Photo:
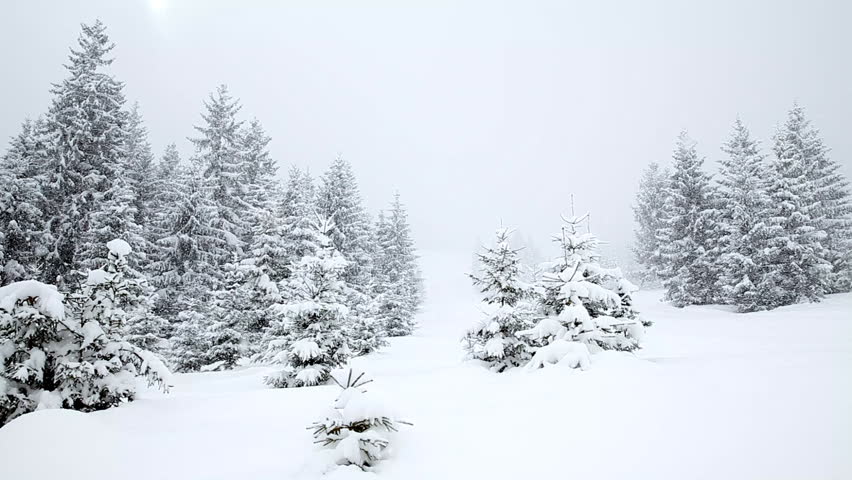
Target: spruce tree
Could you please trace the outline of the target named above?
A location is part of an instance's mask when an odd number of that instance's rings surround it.
[[[375,287],[378,298],[378,315],[384,320],[386,333],[390,336],[402,336],[411,334],[415,326],[414,316],[421,301],[421,282],[406,212],[397,193],[394,197],[387,215],[382,214],[376,228],[376,249],[375,262],[379,263],[375,271]]]
[[[652,285],[657,285],[661,283],[660,273],[663,263],[661,256],[661,243],[658,233],[664,225],[664,206],[667,196],[670,174],[668,169],[660,167],[660,165],[652,162],[643,172],[636,197],[636,202],[633,208],[634,216],[637,226],[634,231],[635,243],[633,250],[636,261],[643,267],[642,281]]]
[[[228,255],[228,246],[224,239],[224,234],[215,225],[216,206],[208,196],[208,192],[204,187],[204,181],[196,171],[182,169],[174,189],[170,189],[170,197],[174,199],[157,217],[158,231],[164,232],[157,242],[158,249],[156,259],[151,266],[153,284],[160,292],[157,304],[157,312],[171,321],[175,321],[179,312],[190,310],[200,311],[207,308],[214,292],[221,289],[223,280],[218,260]]]
[[[673,158],[674,164],[664,211],[665,222],[658,234],[662,245],[661,258],[663,267],[660,271],[666,291],[666,298],[679,307],[696,304],[709,304],[718,300],[718,244],[720,236],[718,201],[710,176],[702,170],[703,160],[697,154],[694,141],[683,131],[678,138]]]
[[[722,301],[735,305],[740,312],[759,310],[772,307],[772,299],[767,297],[766,283],[771,269],[770,261],[771,239],[777,233],[769,218],[770,201],[766,189],[767,168],[757,141],[752,139],[746,126],[737,118],[729,140],[721,147],[728,157],[722,160],[718,181],[720,201],[724,207],[721,212],[720,263],[721,272],[719,282]]]
[[[532,349],[528,338],[517,334],[533,327],[533,306],[527,301],[531,296],[531,288],[520,280],[521,267],[518,255],[519,250],[510,246],[511,231],[505,227],[497,231],[495,244],[478,255],[480,266],[480,275],[470,275],[474,285],[479,288],[483,296],[483,302],[489,305],[490,313],[487,319],[479,322],[465,335],[464,344],[469,358],[481,360],[487,363],[489,367],[499,372],[508,368],[522,366],[532,358]]]
[[[286,255],[285,262],[284,278],[290,277],[294,267],[303,256],[315,254],[317,245],[316,229],[312,226],[317,217],[317,213],[315,201],[315,188],[310,174],[294,166],[290,168],[281,206],[281,233]]]
[[[598,251],[599,240],[592,233],[581,233],[588,216],[567,218],[560,234],[553,239],[559,244],[562,254],[543,277],[538,288],[541,292],[541,314],[545,316],[531,329],[517,334],[527,336],[541,345],[536,353],[542,349],[566,351],[564,342],[582,342],[593,352],[600,350],[612,350],[632,351],[638,348],[644,332],[643,324],[632,305],[631,295],[637,289],[623,275],[619,268],[602,268]]]
[[[204,103],[205,111],[202,115],[205,125],[194,127],[201,136],[190,139],[195,146],[196,152],[192,160],[202,174],[210,199],[215,207],[214,226],[226,242],[229,249],[216,259],[219,264],[223,264],[241,255],[249,229],[249,221],[254,210],[247,201],[248,193],[244,181],[246,168],[242,136],[240,132],[242,124],[236,117],[241,108],[238,100],[232,98],[225,85],[221,85]]]
[[[97,259],[103,257],[103,244],[114,238],[129,238],[135,228],[132,198],[122,180],[124,168],[124,149],[127,136],[127,115],[124,109],[123,84],[112,77],[105,69],[113,62],[108,56],[114,45],[106,34],[106,28],[99,20],[92,25],[83,25],[77,49],[72,49],[67,68],[68,77],[52,89],[54,97],[45,123],[50,137],[47,169],[50,173],[45,192],[49,211],[44,212],[49,221],[47,228],[50,235],[41,275],[45,280],[67,282],[72,271],[95,266]]]
[[[277,193],[277,186],[274,181],[278,169],[277,165],[268,152],[268,145],[271,139],[266,134],[259,120],[253,119],[241,133],[241,148],[244,161],[242,180],[246,190],[246,201],[255,209],[261,211],[271,211],[275,202]]]
[[[141,244],[134,247],[139,251],[143,259],[138,267],[145,267],[148,263],[147,259],[156,247],[152,244],[156,241],[152,226],[152,222],[157,206],[158,187],[157,168],[148,138],[148,133],[139,110],[138,103],[134,103],[129,113],[128,118],[125,165],[125,175],[126,181],[132,193],[134,212],[134,222],[140,229],[141,233],[140,238]]]
[[[784,154],[801,155],[801,161],[806,163],[816,202],[813,215],[816,222],[814,227],[824,232],[825,236],[821,243],[824,248],[825,259],[832,267],[824,283],[825,293],[835,293],[849,291],[852,287],[852,216],[852,197],[850,197],[849,183],[840,170],[840,164],[830,158],[829,149],[825,146],[818,130],[811,125],[802,107],[795,104],[788,115],[788,119],[783,135],[783,142],[793,146]]]
[[[278,306],[277,310],[282,317],[272,328],[286,333],[286,337],[272,340],[262,358],[267,361],[286,363],[283,369],[268,376],[265,383],[279,388],[317,385],[327,381],[332,369],[340,367],[347,362],[351,354],[346,337],[346,327],[349,322],[349,309],[345,304],[345,284],[341,279],[348,262],[335,248],[328,234],[334,232],[334,225],[327,219],[321,219],[316,226],[318,243],[316,254],[303,257],[286,283],[289,301]]]
[[[348,260],[348,265],[343,279],[361,294],[371,295],[372,283],[371,279],[372,263],[375,248],[371,230],[371,221],[363,206],[357,183],[350,164],[339,156],[324,174],[317,196],[317,211],[322,217],[330,219],[334,222],[334,228],[329,235],[335,249]]]
[[[772,241],[772,276],[766,283],[770,298],[774,299],[773,306],[790,305],[804,300],[815,301],[821,299],[827,289],[832,266],[828,258],[831,254],[824,246],[828,234],[820,228],[824,226],[819,195],[818,168],[819,162],[817,157],[825,153],[820,140],[811,129],[800,108],[794,108],[788,114],[787,122],[775,132],[773,148],[774,157],[771,163],[768,191],[770,202],[770,220],[779,227]]]
[[[42,252],[42,233],[45,223],[43,208],[46,202],[41,190],[44,182],[45,145],[42,136],[43,122],[25,121],[20,134],[13,138],[8,150],[0,161],[0,286],[37,276],[39,256]]]
[[[119,332],[108,326],[120,323],[124,311],[113,302],[124,295],[117,283],[111,281],[108,274],[95,274],[77,291],[72,293],[69,305],[65,305],[63,296],[52,286],[30,280],[16,283],[0,288],[0,345],[4,354],[0,359],[0,375],[0,426],[26,412],[41,408],[66,408],[87,412],[109,408],[134,399],[137,392],[137,377],[142,377],[164,389],[168,388],[169,372],[156,356],[123,340]],[[109,248],[117,263],[124,261],[114,248]]]
[[[364,373],[355,373],[350,369],[346,371],[337,371],[331,378],[342,390],[335,401],[333,407],[322,420],[316,421],[309,427],[313,432],[315,442],[333,451],[332,458],[337,465],[354,465],[366,471],[385,458],[390,445],[390,434],[398,431],[400,425],[411,425],[411,423],[398,419],[379,402],[372,400],[365,387],[373,380],[366,378]]]

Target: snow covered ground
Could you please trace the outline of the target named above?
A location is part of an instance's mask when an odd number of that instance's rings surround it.
[[[391,459],[379,466],[378,479],[630,478],[635,479],[849,479],[852,471],[852,295],[834,296],[819,304],[788,307],[769,313],[735,314],[723,307],[695,307],[679,310],[659,302],[660,292],[644,292],[636,300],[644,316],[655,321],[638,356],[614,353],[595,355],[589,371],[576,371],[558,366],[534,372],[520,371],[497,375],[463,361],[457,337],[478,315],[473,292],[462,272],[470,262],[469,256],[427,255],[424,261],[428,297],[417,336],[398,339],[384,352],[355,361],[376,379],[369,391],[384,398],[415,426],[397,435]],[[112,410],[88,414],[55,410],[30,413],[0,429],[0,478],[12,480],[41,479],[254,479],[318,478],[326,467],[306,427],[330,406],[338,391],[336,386],[277,390],[263,386],[264,367],[227,372],[177,375],[171,394],[146,393],[141,400]],[[371,478],[353,467],[332,472],[327,478]]]

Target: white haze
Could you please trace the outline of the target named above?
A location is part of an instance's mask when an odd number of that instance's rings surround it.
[[[469,251],[501,222],[518,227],[543,250],[574,193],[578,210],[591,210],[593,227],[616,255],[625,256],[632,234],[631,204],[641,169],[650,161],[668,161],[676,133],[687,127],[711,165],[721,156],[719,147],[738,113],[768,147],[770,133],[794,101],[803,104],[847,175],[852,178],[852,70],[849,2],[628,2],[417,2],[401,6],[392,2],[303,2],[178,0],[54,2],[4,0],[0,22],[3,74],[0,80],[0,139],[16,135],[21,121],[48,109],[50,83],[63,79],[68,46],[74,45],[81,23],[102,18],[117,45],[113,73],[126,84],[128,101],[139,100],[156,154],[174,140],[188,157],[193,124],[199,124],[203,99],[221,82],[242,100],[244,117],[258,116],[273,139],[270,149],[285,173],[288,164],[307,166],[318,175],[339,152],[354,164],[367,205],[374,211],[383,207],[397,188],[407,205],[420,249]]]

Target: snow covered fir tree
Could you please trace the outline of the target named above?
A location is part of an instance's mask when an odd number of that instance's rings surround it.
[[[17,282],[0,288],[0,361],[3,373],[0,377],[0,426],[24,413],[42,408],[68,408],[81,411],[93,411],[108,408],[134,399],[137,389],[136,377],[146,377],[150,383],[167,389],[170,376],[168,369],[153,353],[133,345],[123,338],[121,327],[128,321],[128,310],[139,304],[139,284],[124,277],[126,258],[130,253],[130,246],[120,239],[109,243],[109,258],[103,268],[89,271],[86,282],[66,297],[52,286],[33,280]]]
[[[370,396],[365,386],[373,381],[365,376],[364,372],[356,373],[351,369],[335,371],[331,378],[342,390],[334,402],[333,407],[323,419],[315,422],[310,426],[316,443],[331,451],[333,463],[337,465],[353,465],[365,471],[373,467],[387,456],[391,442],[391,437],[403,424],[408,426],[412,424],[396,417],[388,407]]]
[[[498,372],[524,365],[530,368],[538,368],[551,363],[563,363],[573,367],[587,368],[590,363],[590,354],[605,350],[633,351],[639,348],[646,327],[651,322],[644,322],[633,307],[632,295],[639,289],[626,279],[619,268],[603,268],[598,250],[599,241],[588,229],[588,215],[581,217],[563,218],[564,224],[559,235],[553,237],[561,253],[554,261],[544,264],[542,276],[532,285],[522,282],[518,276],[521,269],[517,249],[510,248],[509,229],[498,229],[495,244],[479,254],[480,273],[471,276],[474,285],[480,288],[484,303],[490,307],[488,318],[478,322],[463,338],[462,343],[470,358],[481,360]]]
[[[466,335],[463,342],[469,358],[480,360],[487,363],[489,367],[499,372],[509,368],[525,365],[532,358],[533,348],[527,338],[517,334],[532,327],[534,310],[530,300],[534,298],[534,287],[521,281],[521,265],[518,257],[519,249],[510,248],[510,236],[512,232],[506,228],[502,228],[497,231],[494,245],[486,248],[478,257],[480,266],[478,275],[471,275],[474,285],[478,287],[483,296],[483,300],[490,312],[487,318],[477,323]]]
[[[270,139],[259,119],[243,120],[241,102],[222,84],[208,97],[191,141],[193,152],[185,162],[177,144],[168,144],[160,157],[154,154],[140,104],[126,102],[125,85],[111,73],[114,47],[102,22],[84,25],[66,66],[66,78],[52,87],[50,108],[40,118],[25,121],[0,159],[0,288],[8,285],[2,316],[2,423],[34,408],[61,407],[88,411],[109,407],[135,398],[134,375],[166,382],[165,364],[178,371],[227,369],[253,361],[274,361],[267,353],[280,347],[296,354],[288,359],[295,371],[286,386],[311,385],[327,381],[330,370],[344,364],[351,355],[365,355],[387,346],[387,335],[409,335],[415,327],[414,316],[422,300],[420,272],[405,209],[396,195],[387,211],[387,224],[378,233],[361,197],[352,165],[339,156],[317,183],[305,170],[290,166],[288,180],[281,185],[277,173],[280,162],[269,154]],[[83,363],[71,370],[65,353],[51,350],[55,342],[65,342]],[[108,362],[110,368],[84,373],[91,363]],[[313,301],[323,303],[313,310],[306,307]]]
[[[733,304],[740,312],[765,310],[806,301],[818,301],[828,294],[852,291],[852,199],[848,181],[840,171],[840,164],[833,160],[818,131],[812,126],[801,106],[795,104],[772,138],[771,156],[764,154],[744,123],[737,118],[729,139],[722,147],[724,156],[716,183],[704,172],[693,142],[683,135],[678,140],[671,174],[650,166],[640,184],[635,207],[637,224],[635,249],[637,260],[644,268],[646,277],[663,279],[667,297],[676,306],[713,303]]]

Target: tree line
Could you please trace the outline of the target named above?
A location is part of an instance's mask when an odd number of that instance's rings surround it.
[[[702,168],[704,160],[697,152],[695,143],[684,131],[677,139],[671,169],[652,163],[645,170],[639,185],[634,211],[637,224],[635,250],[636,258],[644,270],[645,280],[662,284],[666,291],[666,298],[677,306],[718,303],[734,305],[741,312],[771,309],[804,301],[817,301],[827,294],[851,291],[852,287],[852,202],[848,183],[836,161],[832,160],[818,130],[812,126],[801,106],[795,104],[772,138],[771,155],[764,154],[759,143],[740,119],[735,121],[731,135],[722,147],[725,157],[716,180]]]
[[[292,166],[283,185],[277,179],[277,165],[267,149],[270,139],[259,120],[240,119],[241,105],[222,84],[208,97],[191,141],[195,150],[188,162],[181,159],[176,144],[170,144],[159,159],[154,156],[138,105],[127,106],[122,83],[109,73],[113,46],[101,21],[85,26],[68,59],[66,78],[52,87],[50,109],[38,119],[25,121],[0,162],[0,288],[33,281],[56,286],[78,327],[68,329],[52,312],[30,311],[29,323],[49,320],[56,329],[78,330],[97,320],[106,339],[154,353],[178,372],[230,368],[245,360],[281,363],[283,371],[268,383],[278,386],[302,386],[323,382],[352,356],[369,353],[385,345],[387,336],[410,335],[422,296],[420,272],[405,209],[398,193],[376,220],[365,210],[351,164],[339,156],[317,182],[308,172]],[[53,334],[21,343],[15,340],[25,324],[21,312],[40,303],[36,296],[15,296],[18,287],[6,290],[13,303],[0,305],[0,343],[18,344],[19,354],[4,356],[0,381],[15,366],[25,365]],[[72,307],[80,294],[96,303],[88,310]],[[20,378],[4,394],[22,391]],[[104,284],[112,286],[100,293],[87,292]],[[74,409],[73,400],[62,405]]]

